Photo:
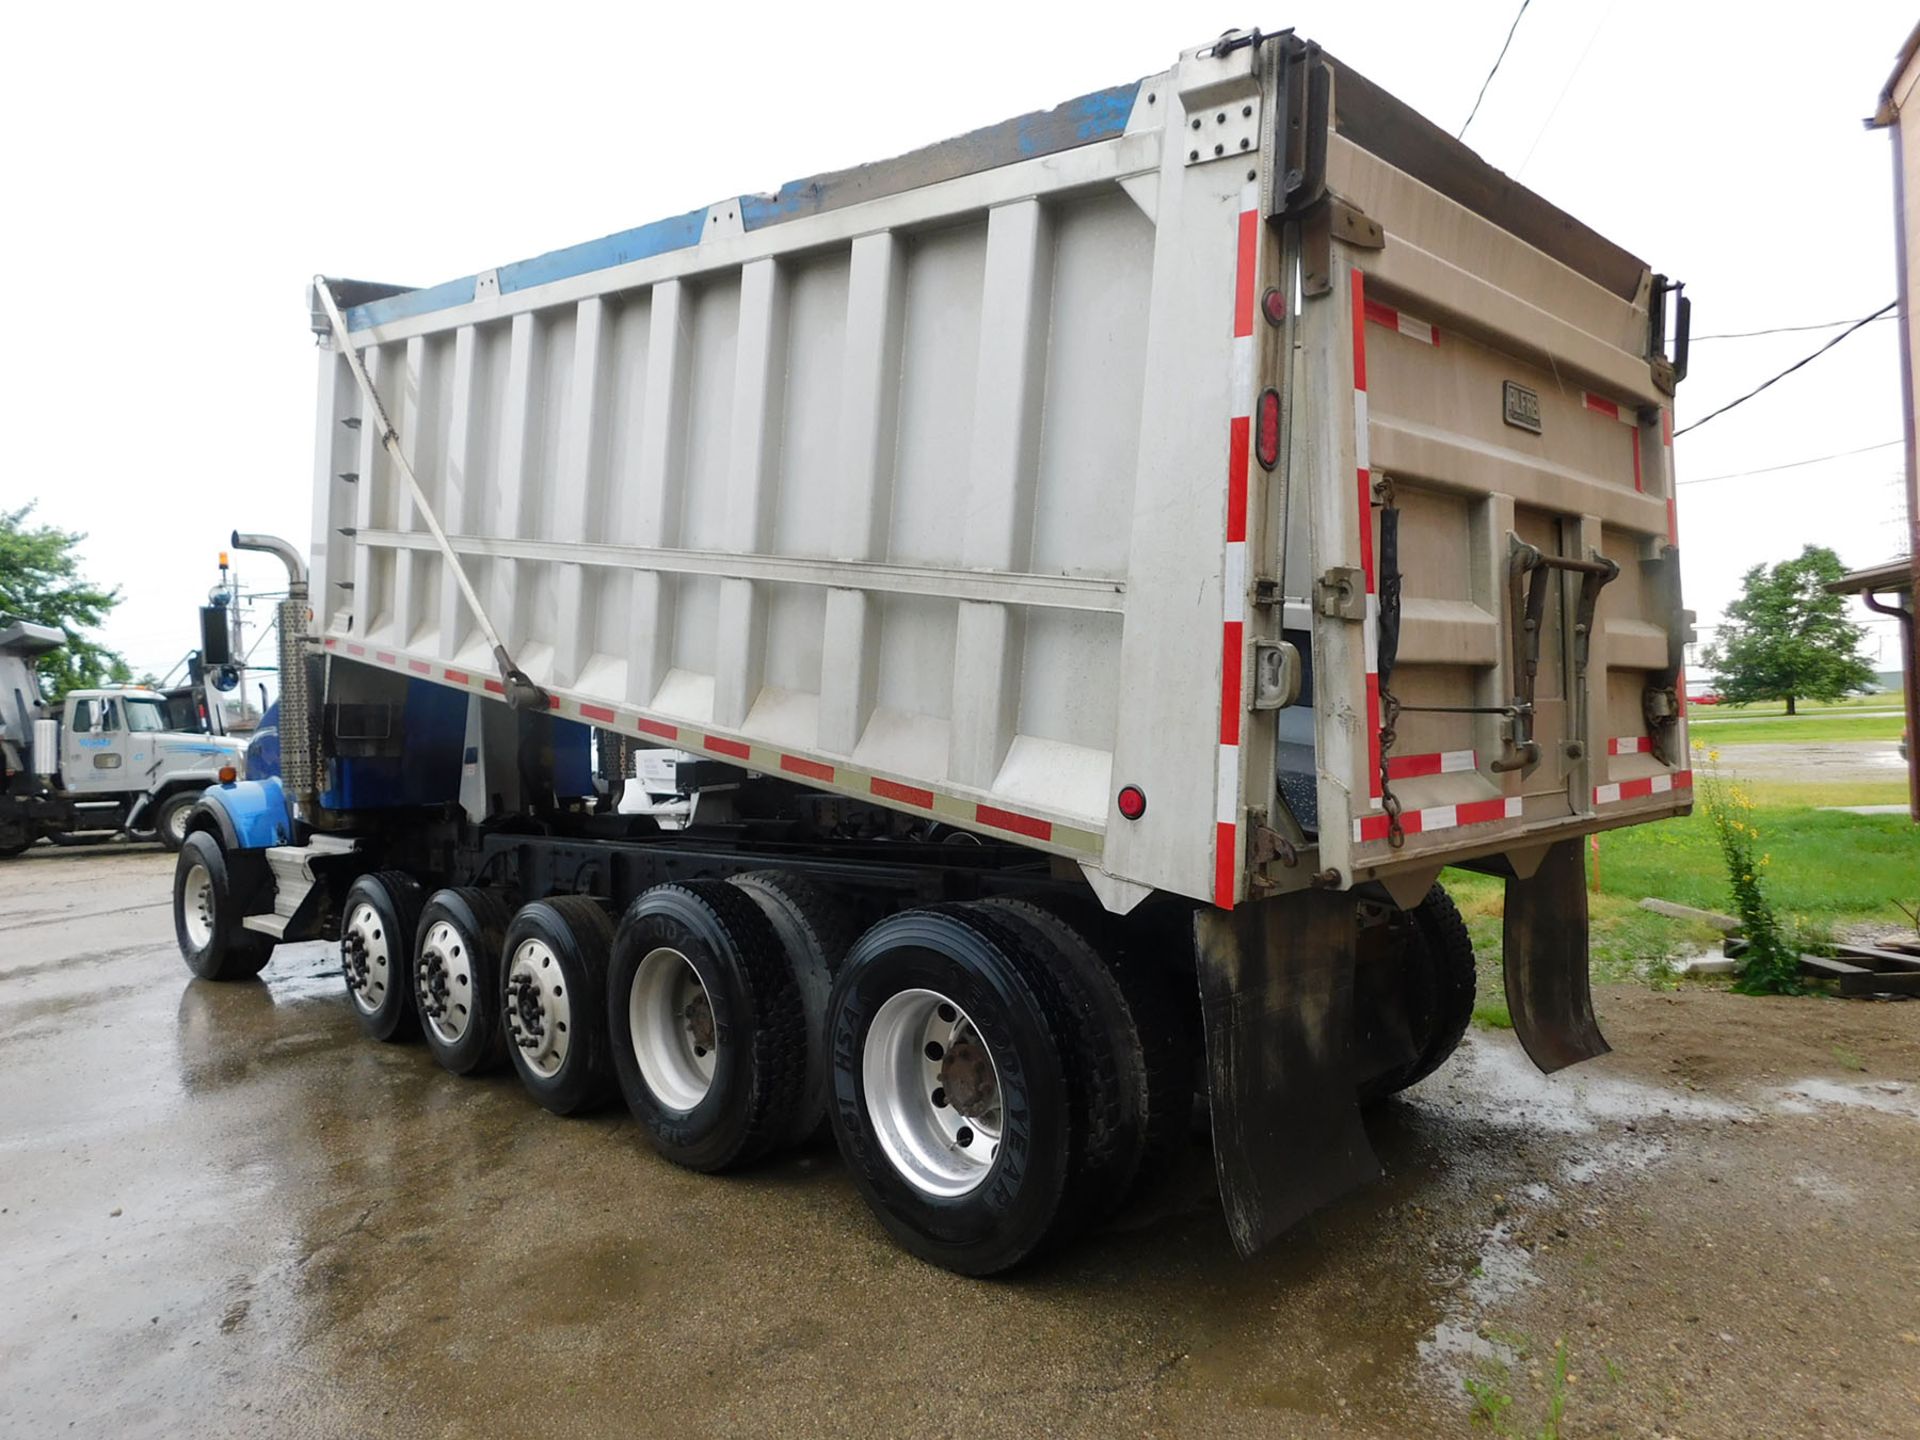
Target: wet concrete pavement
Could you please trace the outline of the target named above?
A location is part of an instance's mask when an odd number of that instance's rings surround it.
[[[1210,1435],[1388,1436],[1469,1433],[1472,1378],[1517,1428],[1535,1427],[1558,1391],[1568,1435],[1920,1435],[1920,1007],[1801,1001],[1790,1011],[1710,993],[1604,992],[1601,1011],[1619,1053],[1550,1083],[1530,1071],[1506,1034],[1477,1035],[1449,1068],[1371,1122],[1387,1175],[1247,1263],[1231,1252],[1200,1145],[1153,1205],[1014,1280],[966,1282],[926,1268],[889,1245],[826,1149],[724,1179],[690,1175],[653,1158],[621,1112],[563,1122],[538,1109],[505,1077],[463,1082],[437,1071],[422,1048],[362,1040],[322,946],[282,950],[257,985],[192,982],[172,947],[168,857],[152,852],[33,852],[0,874],[0,1435],[171,1435]],[[1569,1379],[1554,1380],[1555,1343],[1565,1341]]]

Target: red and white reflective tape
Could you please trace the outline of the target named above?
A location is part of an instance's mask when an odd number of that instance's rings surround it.
[[[1429,833],[1489,822],[1521,819],[1523,809],[1522,797],[1506,796],[1479,801],[1402,811],[1400,816],[1401,830],[1407,835]],[[1385,814],[1357,817],[1354,822],[1354,838],[1356,842],[1384,841],[1388,838],[1391,822]]]
[[[1646,735],[1635,736],[1609,738],[1608,743],[1608,755],[1652,753],[1652,740]]]
[[[1473,750],[1389,756],[1388,765],[1389,780],[1405,780],[1443,774],[1472,772],[1478,769],[1477,752]]]
[[[1367,791],[1370,809],[1382,808],[1380,765],[1380,690],[1378,672],[1378,598],[1372,530],[1372,487],[1370,464],[1366,339],[1367,307],[1364,272],[1352,266],[1350,274],[1355,431],[1354,435],[1358,536],[1365,591],[1363,631],[1365,683],[1365,722],[1367,734]]]
[[[1637,429],[1638,424],[1637,414],[1631,406],[1624,406],[1590,392],[1583,392],[1583,405],[1585,409],[1604,415]]]
[[[1692,790],[1692,774],[1689,769],[1619,782],[1594,787],[1593,800],[1596,806],[1634,799],[1644,798],[1677,790]]]
[[[853,796],[931,814],[942,821],[1022,837],[1074,855],[1098,856],[1102,845],[1099,832],[893,779],[820,758],[786,752],[743,736],[720,734],[643,715],[632,710],[549,693],[550,711],[581,723],[670,743],[680,749],[728,757],[764,774],[782,773]],[[426,658],[376,649],[330,635],[321,640],[325,649],[342,651],[364,662],[486,696],[501,697],[505,691],[499,679],[439,664]]]
[[[1237,898],[1239,875],[1239,819],[1247,583],[1247,532],[1250,482],[1252,412],[1256,375],[1254,323],[1260,225],[1258,184],[1245,187],[1237,220],[1222,597],[1221,689],[1213,878],[1214,905],[1231,909]]]
[[[1613,419],[1631,428],[1632,433],[1630,442],[1635,492],[1644,492],[1644,484],[1640,448],[1640,429],[1637,409],[1630,405],[1624,405],[1589,392],[1582,392],[1582,401],[1585,409]]]
[[[1440,329],[1428,322],[1416,319],[1392,307],[1376,301],[1364,302],[1364,314],[1368,321],[1395,330],[1406,337],[1436,347],[1440,342]]]

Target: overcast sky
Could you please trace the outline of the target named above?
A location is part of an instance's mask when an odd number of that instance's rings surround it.
[[[1517,0],[1400,3],[1312,0],[1268,13],[1182,4],[910,6],[389,4],[24,7],[10,15],[0,99],[0,190],[13,217],[0,236],[11,318],[1,350],[9,453],[0,507],[36,500],[39,519],[86,532],[86,569],[127,597],[104,633],[141,670],[165,671],[186,650],[225,535],[237,525],[307,541],[314,359],[302,288],[314,272],[410,284],[436,282],[812,173],[871,160],[1160,69],[1229,25],[1295,26],[1450,130],[1461,125],[1513,18]],[[1814,9],[1658,0],[1533,0],[1466,139],[1489,160],[1689,287],[1697,336],[1860,317],[1894,296],[1890,138],[1862,128],[1915,16],[1910,0],[1846,0]],[[1764,475],[1744,472],[1900,439],[1896,325],[1881,321],[1753,402],[1679,442],[1686,587],[1704,622],[1716,617],[1746,567],[1822,542],[1860,566],[1902,550],[1899,446]],[[1677,411],[1683,426],[1808,352],[1832,332],[1699,342]],[[249,557],[242,576],[265,587],[278,565]]]

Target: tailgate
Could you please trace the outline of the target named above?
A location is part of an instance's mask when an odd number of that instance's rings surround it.
[[[1407,111],[1394,116],[1389,157],[1359,143],[1386,132],[1366,82],[1333,66],[1335,126],[1325,139],[1325,224],[1299,227],[1303,280],[1295,370],[1294,476],[1287,570],[1289,626],[1310,644],[1316,697],[1282,717],[1278,790],[1318,835],[1320,863],[1355,881],[1405,873],[1422,889],[1433,866],[1683,810],[1690,800],[1680,674],[1687,623],[1679,603],[1669,404],[1648,355],[1655,277],[1573,222],[1542,229],[1538,197],[1460,183],[1481,162],[1434,130],[1424,149],[1407,143]],[[1309,709],[1313,773],[1306,773]]]

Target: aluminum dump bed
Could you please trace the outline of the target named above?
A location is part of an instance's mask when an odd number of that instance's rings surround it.
[[[1506,853],[1519,869],[1548,842],[1688,806],[1670,412],[1674,368],[1663,353],[1663,289],[1646,266],[1523,189],[1353,72],[1291,36],[1240,35],[1184,54],[1172,69],[871,167],[815,177],[424,290],[338,283],[349,327],[432,507],[513,658],[565,716],[1042,849],[1076,862],[1114,910],[1161,890],[1222,905],[1313,884],[1422,892],[1439,864]],[[481,692],[501,690],[488,644],[338,350],[322,339],[315,468],[314,613],[327,655]]]

